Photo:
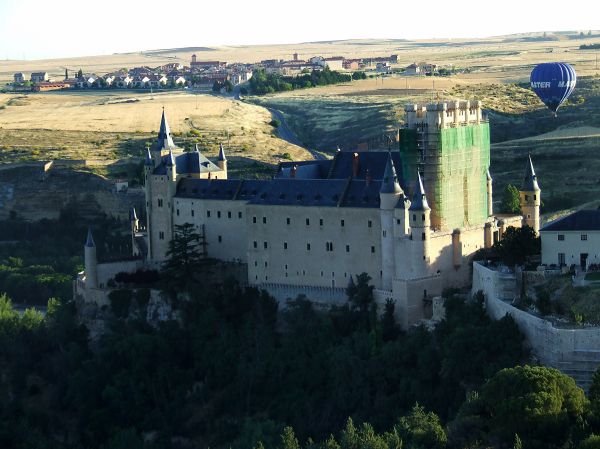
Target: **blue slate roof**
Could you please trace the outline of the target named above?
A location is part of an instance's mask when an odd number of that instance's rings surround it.
[[[329,172],[332,160],[316,160],[312,161],[280,162],[277,173],[274,177],[279,178],[290,178],[291,168],[297,166],[295,178],[298,179],[326,179]]]
[[[548,224],[541,229],[541,231],[593,231],[600,230],[600,210],[580,210]]]
[[[218,172],[222,170],[202,154],[196,151],[189,152],[185,152],[174,157],[175,161],[176,170],[178,174],[194,174],[211,172]],[[166,170],[165,165],[169,165],[169,155],[163,156],[161,164],[153,170],[153,174],[160,175],[166,175]]]

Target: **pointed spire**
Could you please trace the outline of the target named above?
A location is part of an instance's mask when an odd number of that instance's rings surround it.
[[[486,170],[486,177],[487,181],[492,181],[492,179],[491,175],[489,171],[489,170],[490,169]]]
[[[415,187],[414,191],[413,196],[409,210],[429,210],[429,208],[426,196],[421,177],[420,173],[418,171],[418,176]]]
[[[198,153],[200,153],[199,145],[196,143],[195,146],[195,151]]]
[[[88,230],[87,237],[86,241],[85,246],[91,248],[95,247],[95,243],[92,234],[91,227],[89,227]]]
[[[222,144],[220,144],[220,146],[218,158],[219,161],[227,161],[225,154],[224,149]]]
[[[145,163],[145,165],[150,166],[154,165],[153,164],[150,148],[146,148]]]
[[[132,221],[132,222],[137,220],[137,214],[135,208],[136,207],[132,207],[130,211],[130,221]]]
[[[175,159],[172,150],[169,150],[169,153],[166,162],[166,166],[169,167],[173,167],[175,164]]]
[[[533,191],[540,190],[539,186],[537,182],[537,176],[536,176],[532,162],[531,155],[529,155],[526,167],[526,173],[523,182],[521,191]]]
[[[390,153],[388,157],[380,190],[380,193],[402,193],[402,190],[398,182],[394,164]]]
[[[170,133],[170,129],[165,115],[164,106],[163,108],[161,122],[158,136],[158,140],[159,148],[170,148],[175,147]]]

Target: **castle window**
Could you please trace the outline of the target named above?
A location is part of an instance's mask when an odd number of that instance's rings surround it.
[[[218,237],[218,242],[221,243],[222,243],[222,237],[220,234]]]
[[[564,241],[564,235],[562,234],[558,234],[558,241]]]
[[[288,277],[288,273],[286,271],[285,273],[285,277],[287,278]]]
[[[262,217],[262,221],[264,225],[265,224],[267,223],[267,218],[266,217]]]
[[[426,234],[424,233],[422,233],[422,240],[425,240],[426,236]]]
[[[422,214],[422,220],[425,221],[425,214]]]
[[[191,215],[193,218],[195,214],[193,208],[191,211]]]
[[[413,214],[413,221],[416,221],[416,214]]]
[[[180,214],[180,213],[179,209],[176,209],[176,215],[179,216]]]
[[[266,248],[267,250],[268,245],[269,244],[265,241],[263,244],[265,250]]]
[[[288,245],[287,242],[284,242],[284,246],[283,244],[284,248],[284,250],[287,250],[288,249]]]
[[[241,219],[242,217],[242,213],[240,210],[238,213],[238,218]]]
[[[157,199],[158,207],[162,207],[163,205],[163,199],[161,198],[159,198]]]
[[[326,251],[328,252],[332,252],[333,250],[333,243],[331,242],[326,242]]]
[[[323,226],[323,219],[321,219],[323,218],[319,219],[319,225],[322,226]]]
[[[322,270],[320,273],[321,277],[325,276],[324,275],[324,273]]]
[[[288,265],[286,263],[285,265],[285,269],[287,270],[288,269]]]
[[[581,240],[583,241],[587,241],[587,236],[586,234],[582,234],[581,236]]]
[[[525,201],[528,201],[528,196],[529,195],[525,194]]]
[[[256,261],[254,261],[255,268],[256,267],[258,266],[258,262]]]
[[[217,218],[221,218],[221,212],[219,211],[217,211]]]
[[[286,218],[286,224],[289,225],[290,225],[291,220],[289,219],[291,218]]]
[[[371,253],[374,254],[375,252],[375,246],[371,246]]]
[[[306,218],[306,224],[307,226],[310,225],[310,219],[308,218]]]
[[[565,254],[563,253],[558,253],[558,265],[560,266],[565,265]]]
[[[231,211],[227,211],[229,212],[227,214],[229,219],[233,218],[232,217]]]
[[[164,231],[159,231],[159,240],[164,240]]]
[[[307,251],[310,251],[311,247],[310,243],[307,243],[306,247]]]
[[[265,268],[266,267],[268,267],[268,263],[266,260],[264,263]]]
[[[537,199],[535,193],[533,197],[534,201]]]
[[[372,221],[370,220],[368,220],[368,228],[371,228],[372,226]]]
[[[257,246],[257,241],[254,241],[253,244],[253,246],[256,250]]]
[[[346,222],[342,219],[340,222],[341,227],[344,227],[345,223]]]
[[[207,210],[207,218],[210,218],[211,214],[210,210]]]
[[[401,220],[399,219],[396,220],[397,225],[400,225],[401,224]]]
[[[306,276],[306,271],[304,270],[302,270],[303,277],[305,274]]]
[[[383,232],[383,237],[386,237],[386,230],[383,230],[382,234]]]
[[[348,245],[346,245],[346,252],[349,253],[350,251],[350,246]]]
[[[257,218],[255,215],[253,218],[253,223],[256,224],[257,222]]]

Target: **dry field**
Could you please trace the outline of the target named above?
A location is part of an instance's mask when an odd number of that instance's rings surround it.
[[[161,111],[164,106],[176,142],[190,149],[196,142],[208,156],[216,156],[220,141],[227,146],[232,168],[236,166],[236,160],[247,164],[250,159],[274,165],[287,152],[292,158],[303,159],[311,156],[307,151],[275,137],[270,114],[266,109],[237,101],[208,95],[195,95],[185,92],[152,94],[146,93],[80,93],[15,94],[0,94],[0,160],[48,159],[53,158],[111,160],[129,156],[141,156],[144,146],[153,139],[159,128]]]

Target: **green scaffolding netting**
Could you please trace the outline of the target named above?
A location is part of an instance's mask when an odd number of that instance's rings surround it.
[[[403,160],[403,178],[408,186],[413,187],[418,165],[423,172],[425,187],[432,211],[432,226],[441,229],[451,229],[484,223],[487,217],[487,179],[486,175],[490,162],[490,144],[489,123],[442,129],[427,133],[421,133],[413,129],[401,130],[400,141],[400,150]]]

